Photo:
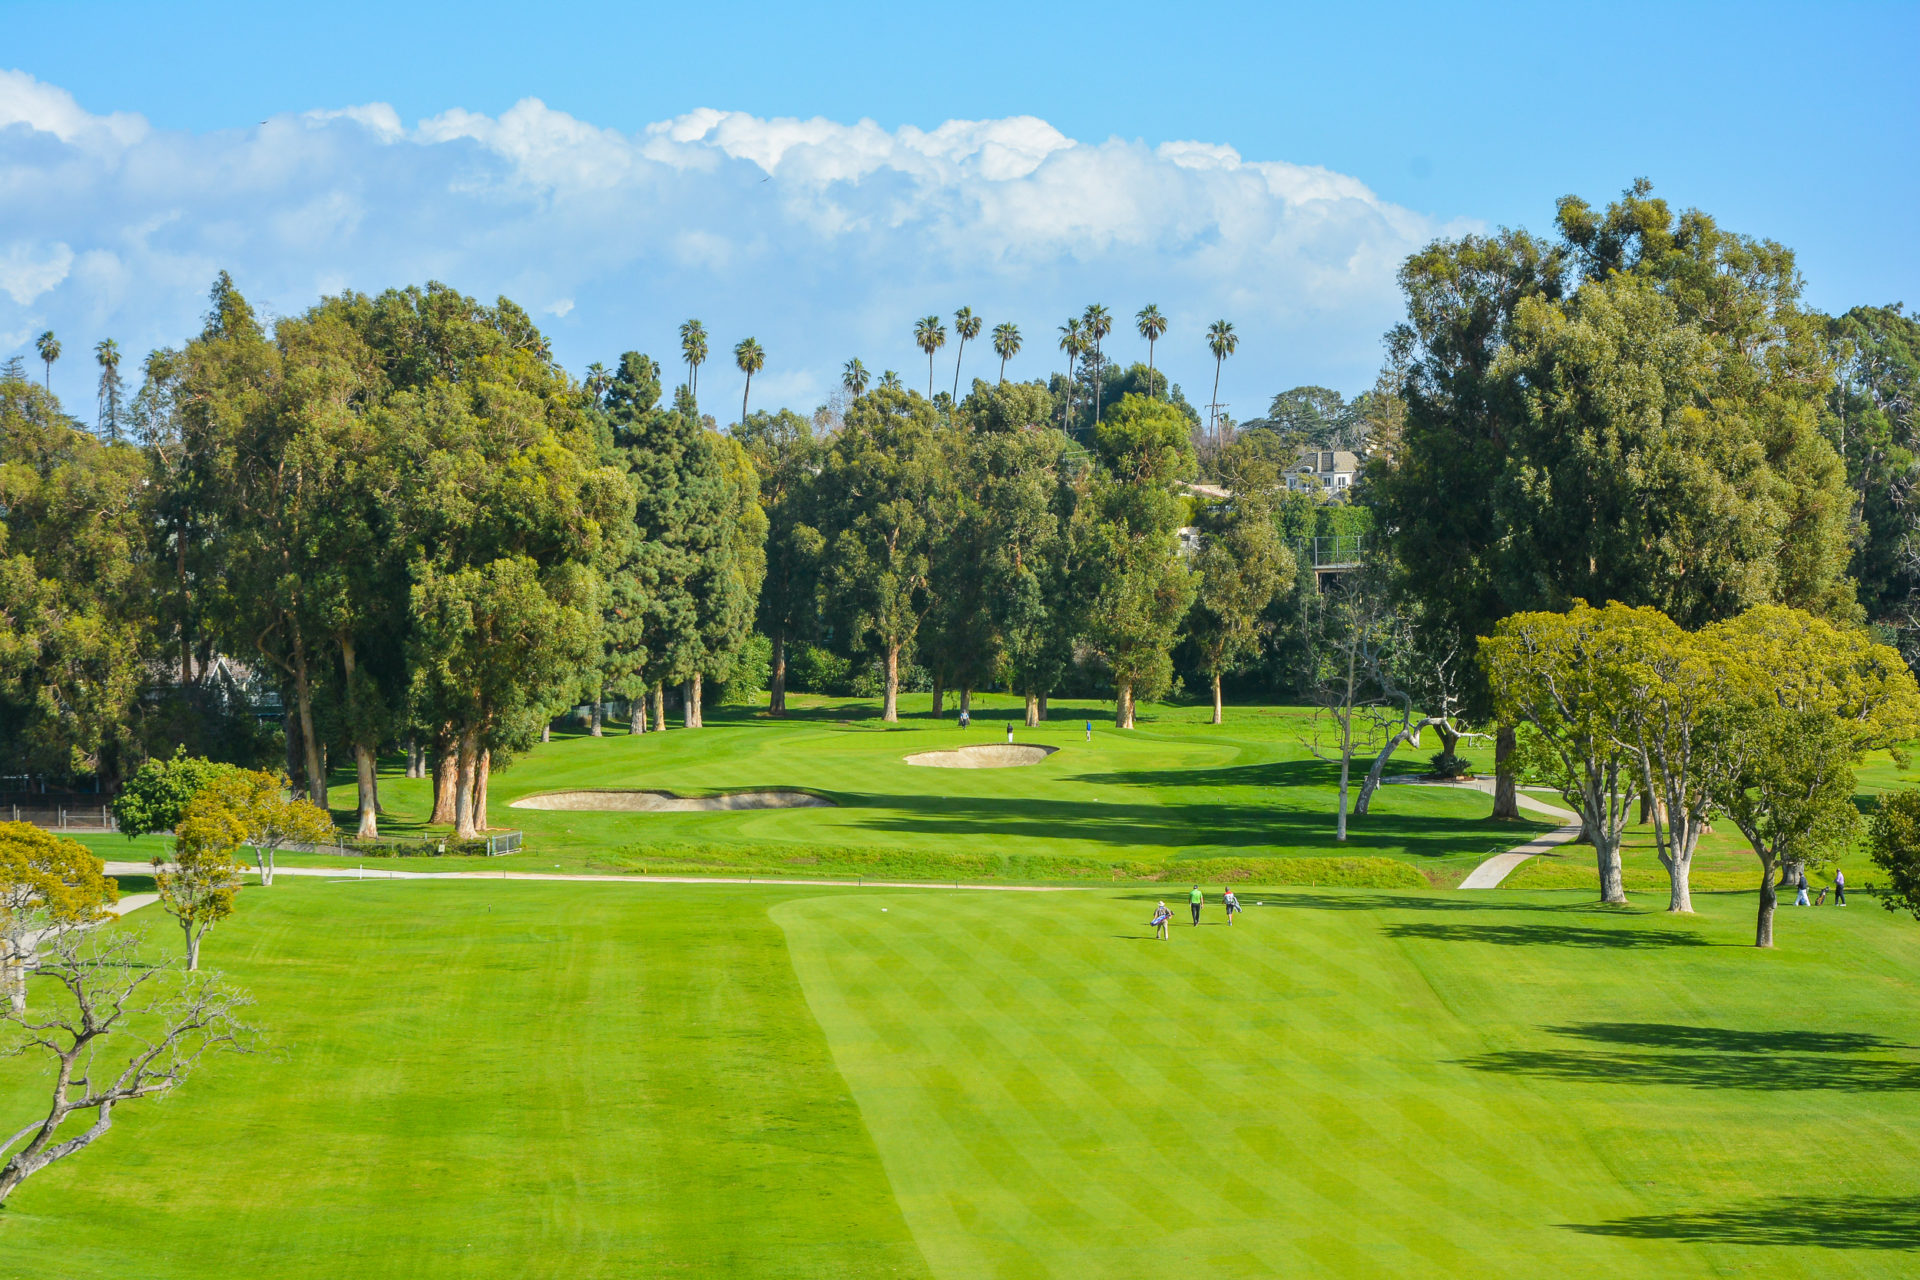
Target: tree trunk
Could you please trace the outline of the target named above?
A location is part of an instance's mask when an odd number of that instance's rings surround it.
[[[1116,688],[1116,729],[1132,729],[1134,725],[1133,691],[1130,682],[1122,682]]]
[[[540,741],[544,744],[551,742],[551,721],[542,724]]]
[[[945,691],[944,674],[941,669],[936,668],[932,676],[931,707],[931,717],[937,720],[943,718]]]
[[[786,695],[786,680],[787,664],[784,631],[777,631],[773,638],[770,671],[770,692],[769,715],[783,717],[787,714]]]
[[[663,683],[657,681],[653,693],[654,725],[655,732],[664,732],[666,728],[666,715]]]
[[[1348,798],[1352,749],[1350,733],[1350,726],[1343,726],[1343,737],[1338,797],[1336,843],[1344,843],[1347,838],[1348,812]]]
[[[1435,726],[1444,753],[1451,756],[1457,756],[1460,735],[1451,728],[1450,724],[1442,723]]]
[[[468,730],[459,739],[458,766],[454,789],[454,834],[457,839],[472,839],[476,834],[473,801],[478,749],[476,732]]]
[[[1509,762],[1516,745],[1516,733],[1513,725],[1503,723],[1496,728],[1494,803],[1492,817],[1496,819],[1518,819],[1520,815],[1518,810],[1516,780]]]
[[[444,732],[436,737],[433,762],[434,802],[429,822],[435,824],[452,824],[455,820],[455,795],[458,779],[458,762],[455,744],[450,735]]]
[[[1043,722],[1048,719],[1048,695],[1044,691],[1037,695],[1036,701],[1038,719]]]
[[[1218,725],[1223,723],[1223,708],[1220,672],[1214,671],[1211,677],[1211,683],[1213,702],[1212,724]]]
[[[1624,891],[1618,840],[1604,842],[1596,837],[1594,843],[1602,903],[1608,905],[1625,905],[1627,901]],[[1592,834],[1591,823],[1588,832]]]
[[[1690,891],[1690,857],[1671,856],[1666,861],[1670,879],[1670,896],[1669,913],[1692,914]]]
[[[597,690],[590,709],[589,726],[590,737],[599,738],[603,736],[604,703],[602,695],[603,691]]]
[[[378,837],[377,818],[378,804],[376,762],[372,751],[367,745],[355,743],[354,750],[358,787],[358,801],[359,807],[357,836],[364,839],[373,839]]]
[[[629,731],[631,735],[644,735],[648,730],[648,716],[646,695],[644,691],[637,698],[631,699],[629,707]]]
[[[312,722],[311,691],[303,644],[296,634],[294,649],[296,685],[304,746],[304,758],[308,776],[308,789],[313,803],[323,809],[328,807],[326,773],[321,761],[318,739]]]
[[[971,717],[971,687],[963,685],[960,692],[958,707],[958,713]]]
[[[291,791],[297,795],[306,789],[302,731],[299,724],[299,713],[296,699],[294,705],[286,706],[285,692],[283,688],[283,729],[286,769]]]
[[[488,784],[490,776],[490,748],[481,750],[478,758],[474,788],[474,809],[476,834],[482,833],[491,827],[488,815]]]
[[[1040,722],[1038,697],[1030,691],[1025,695],[1025,727],[1032,728],[1038,727]]]
[[[883,721],[887,723],[898,723],[898,694],[900,645],[896,642],[888,644],[885,661],[885,685],[883,707]]]
[[[186,967],[189,972],[197,971],[201,945],[204,929],[196,930],[191,922],[183,922],[183,929],[186,935]]]
[[[686,712],[689,718],[689,728],[704,728],[703,705],[703,673],[696,671],[688,683]]]
[[[1774,946],[1774,921],[1778,898],[1771,866],[1763,860],[1760,887],[1755,947],[1770,948]]]

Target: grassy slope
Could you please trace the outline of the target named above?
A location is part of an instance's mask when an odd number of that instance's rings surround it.
[[[174,1100],[130,1106],[97,1147],[31,1180],[0,1214],[0,1275],[37,1277],[750,1275],[755,1276],[925,1276],[875,1158],[872,1144],[799,994],[780,931],[765,916],[770,891],[641,886],[291,883],[243,894],[239,914],[209,936],[207,958],[259,997],[253,1018],[272,1032],[265,1053],[216,1060]],[[29,1114],[45,1083],[21,1062],[0,1062],[0,1108],[8,1133]],[[178,936],[150,911],[144,920],[169,947]]]
[[[1920,1230],[1910,1179],[1920,1160],[1920,932],[1871,908],[1794,916],[1775,954],[1745,948],[1750,897],[1703,895],[1699,919],[1589,911],[1553,893],[1443,896],[1283,891],[1236,929],[1176,927],[1168,945],[1145,940],[1150,896],[1132,892],[1031,900],[896,895],[792,901],[773,912],[788,932],[809,1001],[870,1124],[900,1204],[938,1275],[1541,1275],[1681,1276],[1744,1270],[1773,1275],[1909,1275]]]
[[[737,711],[713,714],[703,732],[558,738],[492,777],[491,820],[527,831],[530,863],[612,871],[689,854],[752,850],[754,865],[779,869],[784,848],[807,860],[827,849],[907,850],[919,855],[1059,856],[1099,860],[1342,855],[1405,857],[1447,881],[1539,828],[1537,823],[1486,824],[1486,798],[1423,789],[1386,791],[1343,847],[1332,840],[1337,768],[1314,758],[1301,743],[1306,713],[1286,708],[1232,708],[1226,726],[1208,726],[1206,708],[1156,707],[1132,734],[1112,730],[1108,712],[1074,704],[1056,705],[1052,722],[1017,737],[1062,748],[1041,765],[1018,769],[942,770],[909,767],[900,758],[912,752],[1003,739],[1003,724],[1020,712],[1014,699],[984,695],[972,731],[925,718],[927,695],[907,696],[902,724],[883,726],[870,705],[802,698],[795,718],[783,723]],[[512,800],[535,792],[591,787],[659,787],[690,793],[770,787],[803,787],[834,795],[840,808],[705,814],[584,814],[512,809]],[[382,776],[387,831],[415,832],[431,798],[427,781]],[[331,792],[336,814],[346,822],[354,793],[344,782]],[[1406,751],[1399,762],[1409,770],[1424,762],[1424,752]],[[1096,714],[1093,742],[1085,741],[1084,721]]]

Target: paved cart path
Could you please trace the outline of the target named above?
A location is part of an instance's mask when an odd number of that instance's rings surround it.
[[[1582,825],[1578,815],[1558,806],[1537,799],[1519,790],[1515,795],[1519,807],[1560,821],[1563,825],[1522,844],[1507,852],[1492,856],[1475,868],[1458,886],[1463,890],[1488,889],[1498,887],[1509,874],[1527,859],[1574,840],[1580,833]],[[1487,794],[1493,794],[1495,783],[1490,779],[1480,779],[1440,782],[1414,778],[1384,780],[1390,782],[1403,782],[1408,785],[1446,786],[1478,790]]]

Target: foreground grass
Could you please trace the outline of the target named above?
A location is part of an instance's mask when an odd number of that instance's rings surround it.
[[[900,1205],[938,1275],[1694,1276],[1740,1271],[1772,1275],[1911,1275],[1920,1234],[1911,1178],[1920,1162],[1920,1014],[1915,1001],[1920,932],[1875,910],[1794,918],[1776,954],[1745,948],[1751,897],[1704,894],[1700,918],[1588,910],[1567,894],[1405,895],[1290,891],[1268,896],[1238,928],[1176,926],[1169,944],[1144,940],[1150,894],[1025,903],[904,896],[798,901],[778,908],[811,1004],[874,1133]]]
[[[1177,925],[1167,944],[1146,938],[1153,892],[985,893],[704,886],[295,882],[242,894],[239,914],[210,937],[209,958],[257,993],[270,1051],[216,1063],[174,1099],[132,1109],[97,1148],[29,1183],[0,1216],[0,1275],[85,1277],[320,1276],[1484,1276],[1907,1275],[1915,1268],[1920,1221],[1911,1193],[1920,1135],[1920,927],[1867,907],[1784,916],[1779,952],[1747,948],[1751,896],[1702,894],[1698,918],[1586,908],[1579,894],[1256,890],[1240,927]],[[44,1083],[20,1061],[0,1061],[0,1115],[27,1109]]]
[[[238,915],[209,935],[207,958],[259,998],[251,1017],[270,1032],[264,1053],[215,1060],[174,1099],[126,1107],[113,1132],[93,1149],[31,1180],[0,1213],[0,1275],[46,1277],[624,1276],[674,1274],[816,1277],[927,1274],[896,1210],[863,1125],[804,1006],[764,892],[655,887],[443,884],[289,882],[243,893]],[[10,1133],[39,1100],[46,1081],[16,1061],[0,1063],[0,1112]],[[133,918],[171,948],[178,936],[151,910]]]

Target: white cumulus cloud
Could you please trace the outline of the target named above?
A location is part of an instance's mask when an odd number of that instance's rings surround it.
[[[1221,382],[1236,417],[1258,414],[1273,391],[1308,380],[1359,390],[1379,361],[1379,335],[1400,313],[1393,270],[1410,250],[1448,228],[1378,197],[1359,179],[1322,168],[1245,157],[1221,141],[1075,140],[1033,116],[900,127],[700,109],[629,132],[581,120],[530,97],[496,116],[455,108],[408,125],[388,104],[317,107],[240,130],[195,134],[154,129],[137,115],[91,115],[65,91],[17,71],[0,71],[0,289],[0,337],[52,327],[77,348],[112,335],[130,350],[179,341],[196,329],[208,281],[222,267],[270,314],[294,313],[324,293],[439,280],[483,297],[505,294],[550,317],[556,353],[573,368],[635,348],[670,357],[679,321],[700,316],[721,349],[751,334],[769,351],[755,400],[809,407],[851,355],[914,380],[913,318],[969,305],[989,320],[1019,323],[1027,342],[1008,374],[1041,377],[1056,366],[1055,326],[1093,301],[1122,317],[1108,352],[1136,359],[1128,316],[1150,301],[1173,318],[1158,363],[1195,389],[1213,376],[1200,333],[1213,318],[1232,318],[1243,339]],[[970,348],[967,378],[994,372],[982,342]],[[733,371],[717,357],[701,386],[722,389]],[[952,346],[936,361],[935,384],[952,385]]]

